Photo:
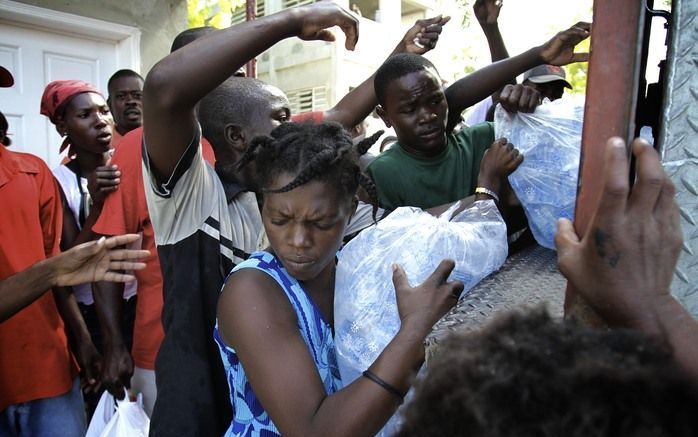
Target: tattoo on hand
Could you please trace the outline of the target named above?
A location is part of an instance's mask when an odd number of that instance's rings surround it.
[[[611,268],[615,268],[619,261],[620,257],[620,253],[618,252],[611,254],[607,252],[607,244],[609,237],[607,233],[597,227],[594,231],[594,240],[596,248],[597,253],[602,259],[606,259],[608,263]]]

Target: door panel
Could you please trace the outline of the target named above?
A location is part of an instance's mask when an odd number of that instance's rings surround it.
[[[79,79],[92,83],[106,94],[106,84],[109,77],[117,68],[117,49],[115,43],[77,37],[40,29],[4,23],[0,23],[0,64],[10,70],[15,78],[14,87],[0,89],[0,109],[6,116],[10,125],[9,130],[13,142],[12,149],[32,153],[44,159],[52,167],[59,165],[61,158],[57,152],[61,139],[48,119],[39,113],[41,95],[46,84],[53,80],[64,79]]]

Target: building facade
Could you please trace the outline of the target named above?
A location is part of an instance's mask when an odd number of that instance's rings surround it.
[[[339,43],[309,42],[293,39],[283,41],[257,57],[257,77],[280,88],[288,95],[293,113],[329,109],[351,90],[372,75],[395,46],[399,37],[418,19],[436,15],[437,0],[343,0],[338,3],[349,9],[354,3],[361,12],[360,21],[360,39],[355,51],[345,51],[341,31],[336,31]],[[292,7],[312,3],[314,0],[257,0],[257,16],[267,15]],[[245,11],[242,7],[233,12],[232,23],[245,21]]]

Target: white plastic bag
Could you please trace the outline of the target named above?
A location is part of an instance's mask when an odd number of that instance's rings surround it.
[[[572,97],[564,97],[552,102],[546,101],[530,114],[524,113],[510,114],[499,105],[495,112],[495,138],[506,137],[524,156],[524,160],[517,170],[509,176],[509,180],[526,213],[533,234],[538,244],[554,250],[554,236],[557,230],[557,220],[562,217],[572,219],[574,215],[579,167],[584,106],[583,100]]]
[[[127,392],[124,400],[116,400],[109,392],[105,391],[100,399],[87,431],[86,437],[147,437],[149,432],[150,420],[144,410],[142,400],[142,394],[139,394],[136,401],[131,402]]]
[[[114,397],[109,392],[105,390],[101,396],[88,427],[87,432],[85,437],[100,437],[104,429],[111,419],[116,409],[116,405]]]
[[[342,382],[346,386],[360,376],[373,362],[398,331],[400,323],[392,277],[391,264],[398,263],[403,267],[411,284],[415,285],[424,281],[445,257],[455,260],[456,266],[449,279],[463,281],[465,293],[487,275],[501,267],[507,256],[506,227],[494,203],[490,200],[476,202],[452,218],[458,203],[437,218],[417,208],[399,208],[375,226],[366,229],[346,245],[339,254],[336,274],[334,307],[335,323],[335,345]],[[392,419],[380,435],[389,435],[396,422]]]

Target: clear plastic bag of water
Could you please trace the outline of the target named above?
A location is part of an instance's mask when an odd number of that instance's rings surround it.
[[[374,361],[399,330],[400,323],[392,277],[392,264],[397,263],[403,267],[411,284],[416,285],[424,281],[444,258],[454,259],[456,265],[449,279],[462,281],[465,286],[462,296],[487,275],[501,267],[507,256],[506,226],[492,200],[476,202],[454,215],[461,203],[457,203],[438,218],[419,209],[407,207],[397,209],[375,226],[366,229],[346,245],[339,254],[336,274],[334,307],[335,325],[335,343],[342,382],[347,385],[359,377]],[[390,436],[399,422],[399,417],[394,417],[379,435]]]
[[[496,138],[506,137],[524,156],[524,161],[509,177],[510,184],[522,204],[534,237],[539,244],[554,250],[554,237],[557,230],[557,219],[564,218],[573,219],[575,206],[580,157],[584,104],[583,100],[572,97],[564,97],[552,102],[546,100],[543,104],[537,107],[534,113],[509,113],[499,105],[495,111],[495,132]]]

